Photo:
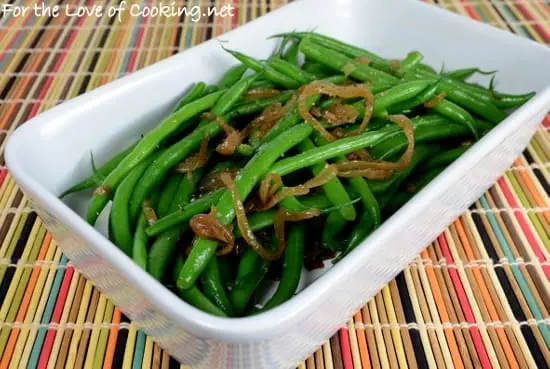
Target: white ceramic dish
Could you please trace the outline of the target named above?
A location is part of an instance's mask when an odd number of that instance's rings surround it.
[[[521,152],[550,107],[550,50],[532,42],[413,0],[303,0],[285,7],[221,37],[230,47],[264,58],[275,45],[265,37],[278,32],[312,29],[372,50],[386,57],[402,57],[413,48],[423,51],[428,63],[438,67],[444,61],[447,69],[472,66],[499,70],[499,89],[509,92],[538,91],[537,96],[491,132],[389,220],[349,256],[287,303],[265,314],[243,319],[223,319],[205,314],[182,301],[143,271],[76,213],[84,214],[86,203],[78,196],[70,202],[75,211],[55,197],[65,188],[90,174],[89,151],[93,149],[97,162],[102,162],[137,138],[141,132],[153,126],[170,108],[187,85],[197,80],[214,81],[234,61],[222,51],[215,39],[54,108],[28,122],[11,136],[6,149],[6,159],[11,172],[23,190],[32,200],[44,222],[71,261],[103,292],[131,318],[174,356],[192,368],[290,368],[306,357],[341,326],[353,313],[401,270],[458,215],[495,181]]]

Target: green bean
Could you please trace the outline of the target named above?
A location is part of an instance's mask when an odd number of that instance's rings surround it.
[[[73,186],[62,193],[58,198],[63,198],[69,194],[82,191],[100,185],[106,176],[117,167],[120,162],[132,151],[135,146],[135,144],[116,155],[101,167],[96,170],[93,159],[93,155],[91,153],[91,159],[93,172],[92,176]]]
[[[394,84],[397,82],[396,77],[365,65],[358,63],[351,59],[339,53],[315,43],[305,37],[300,44],[300,51],[304,53],[308,58],[314,60],[323,64],[330,68],[339,72],[344,72],[344,69],[349,65],[353,67],[353,71],[349,74],[355,78],[365,82],[372,82],[371,89],[373,92],[377,92]]]
[[[224,89],[228,89],[240,80],[248,68],[247,66],[240,64],[230,68],[222,77],[218,84],[219,88]]]
[[[324,65],[315,61],[307,60],[302,67],[303,70],[309,73],[317,76],[322,78],[325,77],[332,75],[332,70]]]
[[[389,62],[377,55],[360,48],[353,46],[327,36],[312,32],[293,32],[291,33],[275,35],[274,37],[282,36],[286,35],[295,37],[301,39],[310,39],[323,46],[349,56],[355,57],[362,56],[370,60],[372,65],[380,69],[390,70]]]
[[[446,117],[455,122],[466,126],[470,131],[473,135],[476,140],[479,138],[479,132],[478,132],[473,118],[468,111],[450,101],[443,99],[436,106],[432,108],[433,110],[441,115]]]
[[[322,231],[322,244],[324,248],[334,251],[338,250],[339,246],[337,241],[335,241],[335,237],[340,233],[341,233],[347,223],[346,219],[343,218],[339,213],[335,212],[331,212],[327,217],[324,225]]]
[[[345,249],[334,261],[333,263],[337,262],[346,255],[358,246],[361,242],[365,240],[368,235],[376,228],[373,226],[372,219],[368,211],[363,211],[360,215],[358,220],[354,225],[348,236]]]
[[[231,118],[239,116],[252,114],[255,113],[260,112],[265,108],[275,103],[284,103],[288,101],[296,92],[295,90],[287,90],[289,91],[284,91],[279,95],[267,98],[259,99],[254,100],[245,102],[235,106],[232,110],[227,116],[227,118]]]
[[[300,280],[305,251],[305,228],[303,224],[294,224],[290,229],[288,235],[287,246],[284,253],[283,267],[280,281],[276,291],[270,299],[259,311],[265,311],[273,308],[281,304],[291,298],[297,290]]]
[[[451,85],[442,87],[438,92],[446,91],[450,96],[450,100],[461,105],[463,101],[470,105],[462,105],[468,109],[475,107],[471,110],[494,123],[500,122],[503,118],[502,112],[494,108],[513,108],[521,105],[528,101],[535,93],[531,93],[522,95],[510,95],[498,94],[497,96],[491,91],[484,89],[474,91],[464,82],[449,78],[445,81]],[[307,38],[331,50],[342,53],[353,58],[360,56],[368,58],[371,62],[370,66],[383,72],[391,71],[391,66],[389,62],[377,55],[365,50],[331,38],[326,36],[310,32],[295,32],[275,36],[292,36],[303,40]],[[421,63],[416,67],[416,71],[420,73],[419,78],[426,78],[430,76],[433,78],[439,78],[438,73],[430,66]],[[489,103],[489,106],[485,106],[486,110],[482,115],[477,110],[483,111],[484,107],[482,102]],[[468,92],[474,99],[465,98],[462,94]],[[459,90],[456,97],[451,95],[453,90]]]
[[[220,275],[222,281],[234,281],[235,279],[235,272],[232,258],[231,256],[223,257],[223,256],[217,258]]]
[[[216,85],[207,85],[204,91],[203,92],[203,96],[216,92],[217,92],[221,89]]]
[[[148,239],[145,230],[147,223],[143,212],[139,217],[137,222],[136,229],[133,240],[132,249],[132,258],[135,263],[145,270],[147,270],[147,251]]]
[[[265,211],[254,213],[248,216],[249,225],[251,230],[254,232],[268,227],[273,225],[274,220],[276,212],[272,210]],[[240,230],[237,227],[234,231],[235,238],[239,238],[242,237]]]
[[[449,95],[449,99],[456,103],[471,110],[494,123],[500,122],[504,117],[500,111],[494,107],[502,108],[515,107],[522,105],[532,97],[534,93],[522,95],[500,95],[500,99],[496,98],[490,90],[470,91],[472,98],[468,98],[464,95],[469,88],[465,83],[447,78],[446,83],[451,83],[447,87],[444,83],[439,92],[445,92]],[[371,60],[372,67],[383,72],[387,72],[391,70],[391,66],[388,61],[372,53],[365,50],[342,42],[320,34],[303,32],[304,33],[290,33],[282,35],[292,36],[303,40],[307,38],[331,50],[340,52],[350,57],[354,57],[363,56]],[[420,73],[418,78],[426,78],[430,76],[433,78],[439,78],[436,71],[428,65],[423,64],[419,64],[415,70]],[[488,103],[488,106],[482,103]],[[469,105],[463,105],[464,102]],[[456,96],[452,95],[456,92]]]
[[[267,88],[276,88],[279,86],[268,80],[261,78],[259,78],[263,75],[260,72],[260,76],[255,81],[251,83],[250,88],[250,89]]]
[[[109,219],[111,220],[109,225],[111,237],[114,243],[123,251],[128,255],[132,256],[132,247],[133,243],[128,211],[128,205],[131,194],[137,182],[147,168],[157,155],[153,155],[143,161],[133,168],[124,180],[120,184],[115,193]]]
[[[162,190],[158,206],[156,210],[157,217],[164,217],[170,213],[170,208],[172,204],[176,193],[180,184],[181,180],[183,176],[178,174],[174,174],[169,176]]]
[[[262,139],[256,146],[257,147],[262,143],[266,143],[271,141],[282,133],[289,129],[297,124],[302,121],[297,109],[296,107],[286,114],[282,119],[278,121],[272,129],[268,131],[266,135]],[[309,109],[319,101],[322,95],[313,95],[308,98],[306,102],[306,107]],[[343,76],[336,76],[329,79],[324,80],[335,84],[342,83],[346,78]]]
[[[299,43],[294,40],[293,39],[291,45],[290,45],[287,50],[283,55],[283,59],[295,65],[298,65],[299,44]]]
[[[224,48],[224,50],[228,52],[238,60],[251,69],[252,69],[259,73],[262,72],[263,77],[268,80],[276,84],[284,87],[288,89],[295,89],[299,87],[299,85],[296,81],[289,77],[275,70],[269,66],[264,66],[262,62],[258,60],[237,51],[235,51]]]
[[[291,63],[279,58],[273,57],[275,58],[270,58],[267,65],[272,67],[272,68],[285,75],[302,84],[306,84],[316,79],[316,76],[312,75],[298,67],[296,64]]]
[[[423,173],[419,176],[417,175],[415,179],[411,179],[411,183],[413,183],[416,187],[414,192],[402,191],[392,195],[388,201],[384,209],[385,215],[392,214],[400,208],[429,183],[442,172],[446,168],[443,166],[434,168],[427,172]]]
[[[357,150],[373,146],[385,139],[388,134],[399,129],[396,127],[388,127],[390,128],[371,132],[369,131],[357,136],[341,139],[330,143],[324,146],[315,148],[294,156],[280,160],[269,169],[269,172],[283,176],[290,173],[335,157],[348,154]]]
[[[260,257],[257,252],[256,252],[251,248],[247,248],[241,257],[238,266],[236,280],[240,280],[253,273],[256,268],[256,264]]]
[[[170,214],[176,211],[181,209],[189,203],[202,176],[204,172],[204,168],[198,168],[192,172],[192,176],[183,176],[176,192],[172,206],[170,208]]]
[[[191,202],[180,210],[176,211],[169,215],[160,219],[146,229],[146,234],[150,237],[157,235],[181,223],[187,222],[195,215],[210,210],[211,206],[217,203],[225,192],[226,191],[222,189],[211,193],[207,194],[196,200]]]
[[[422,63],[420,63],[417,67],[418,69],[435,75],[439,73],[432,67],[426,64]]]
[[[333,178],[322,186],[323,191],[329,200],[336,206],[349,203],[351,200],[340,180],[337,178]],[[339,212],[345,220],[354,220],[356,216],[356,212],[352,204],[347,206],[340,208]],[[316,148],[314,144],[310,139],[306,139],[297,145],[299,152],[304,152]],[[312,166],[311,169],[314,175],[317,175],[322,172],[325,167],[326,163],[321,162]]]
[[[211,301],[194,285],[187,289],[178,289],[178,293],[181,298],[188,303],[193,306],[204,312],[217,316],[223,317],[227,317],[227,315]],[[175,277],[179,275],[180,271],[183,266],[184,262],[180,257],[176,261],[176,266],[174,269],[174,273]]]
[[[496,71],[491,71],[487,72],[483,71],[478,68],[464,68],[462,69],[458,69],[451,72],[445,73],[446,76],[452,79],[463,81],[468,78],[477,73],[485,75],[491,75],[496,73]]]
[[[205,295],[221,309],[228,316],[235,316],[234,309],[225,289],[224,284],[221,278],[218,264],[217,257],[213,257],[208,264],[201,277],[201,284]]]
[[[392,114],[398,114],[403,112],[414,108],[427,102],[435,96],[438,87],[437,82],[429,86],[423,91],[419,94],[408,100],[395,104],[388,108],[388,112]]]
[[[311,134],[313,128],[308,124],[304,123],[296,126],[288,130],[269,143],[263,145],[242,170],[235,180],[235,184],[243,202],[256,184],[266,173],[271,165],[284,153]],[[202,272],[213,255],[217,247],[218,243],[215,241],[199,238],[194,244],[189,257],[178,279],[178,286],[181,288],[187,288],[191,286]],[[218,218],[223,224],[229,224],[233,220],[235,215],[233,207],[231,193],[226,191],[216,206]]]
[[[188,228],[188,224],[184,224],[181,229],[176,227],[169,229],[158,236],[151,246],[148,257],[148,270],[150,274],[159,280],[163,279],[168,266],[172,259],[176,249],[176,245],[181,236]],[[203,173],[203,169],[201,168],[194,171],[192,177],[185,176],[181,176],[176,192],[173,194],[172,201],[167,211],[166,215],[171,214],[188,204],[195,189]]]
[[[421,170],[424,171],[428,171],[438,167],[448,165],[453,162],[471,147],[471,143],[466,145],[462,145],[453,149],[443,152],[431,158],[430,160],[423,164]]]
[[[206,137],[210,139],[215,137],[223,131],[218,122],[213,122],[196,129],[190,134],[174,144],[153,162],[137,185],[130,202],[130,213],[131,219],[135,219],[139,210],[140,203],[145,199],[164,177],[168,171],[184,159],[195,150],[198,150],[201,144]],[[221,116],[227,113],[240,98],[248,88],[254,77],[246,77],[228,89],[212,109],[212,113],[216,116]]]
[[[94,195],[89,205],[87,217],[88,222],[93,225],[111,197],[111,194],[132,168],[156,150],[161,142],[181,126],[189,122],[189,119],[214,105],[219,99],[223,92],[221,91],[206,96],[187,105],[175,112],[165,119],[155,128],[145,135],[133,149],[104,180],[101,185],[102,191],[97,191]]]
[[[375,116],[379,116],[384,115],[386,109],[394,105],[411,99],[418,95],[427,88],[433,82],[425,80],[424,81],[418,80],[416,81],[401,83],[382,92],[377,93],[375,97],[374,112],[373,112]]]
[[[324,212],[328,212],[330,214],[342,206],[350,204],[352,205],[356,200],[350,200],[348,203],[337,206],[331,206],[333,205],[324,194],[317,194],[315,195],[309,195],[301,197],[299,200],[292,196],[287,197],[280,203],[280,207],[288,209],[292,211],[300,211],[314,209],[320,209]],[[248,218],[250,229],[254,232],[273,226],[276,213],[273,209],[265,211],[251,214]],[[242,236],[238,228],[233,231],[236,238],[241,238]],[[256,252],[251,249],[251,251]]]
[[[402,182],[404,178],[408,177],[413,170],[422,162],[426,160],[428,157],[433,156],[440,150],[439,146],[420,144],[416,145],[414,153],[411,162],[407,168],[399,171],[394,174],[391,178],[384,180],[376,181],[368,180],[369,186],[373,193],[378,194],[385,192],[396,183]]]
[[[192,85],[191,89],[180,99],[173,110],[174,112],[178,110],[184,106],[194,101],[200,97],[201,97],[203,93],[206,88],[206,84],[202,81]]]
[[[251,145],[245,144],[240,144],[237,148],[235,154],[240,155],[238,156],[248,157],[252,156],[254,153],[255,152],[253,147]]]
[[[401,64],[401,68],[405,69],[410,69],[414,68],[419,64],[420,64],[423,59],[423,55],[420,52],[416,51],[411,51],[407,56],[402,62]]]
[[[412,120],[413,124],[415,143],[422,143],[429,142],[446,138],[466,136],[470,133],[469,129],[462,125],[455,124],[443,117],[425,117],[421,118],[415,118]],[[372,147],[369,151],[373,157],[380,160],[384,160],[396,156],[406,148],[407,144],[407,140],[401,131],[395,131],[390,134],[386,135],[385,139]],[[484,130],[488,123],[476,120],[477,131]]]
[[[171,261],[171,258],[175,252],[175,249],[177,242],[180,238],[180,234],[184,232],[179,229],[172,228],[160,235],[153,243],[148,254],[147,270],[152,276],[158,280],[162,280],[166,271],[167,267]],[[146,239],[148,235],[144,232]],[[184,230],[187,228],[185,225]]]
[[[242,278],[237,280],[230,293],[230,298],[235,310],[236,315],[242,315],[248,304],[253,293],[265,277],[268,271],[271,261],[260,259],[251,272]]]
[[[140,216],[137,223],[135,232],[133,240],[132,251],[132,258],[136,264],[137,264],[145,270],[147,270],[147,255],[148,239],[145,233],[145,229],[147,225],[147,222],[143,212],[141,212]],[[157,206],[159,198],[160,193],[156,192],[153,196],[151,200],[151,204],[153,208]]]
[[[498,123],[506,118],[506,114],[497,108],[490,97],[487,98],[487,94],[473,95],[473,90],[464,87],[465,83],[447,78],[443,78],[435,76],[431,78],[439,78],[440,82],[438,85],[438,92],[444,92],[447,99],[475,113],[493,123]],[[415,69],[414,77],[423,79],[432,77],[429,74]],[[482,100],[480,96],[486,96]]]

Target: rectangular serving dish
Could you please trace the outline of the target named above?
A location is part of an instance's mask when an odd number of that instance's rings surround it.
[[[509,117],[447,169],[348,256],[285,304],[264,314],[248,318],[224,319],[205,314],[184,302],[138,267],[105,237],[82,219],[86,206],[85,196],[75,196],[66,204],[56,197],[63,189],[90,174],[89,156],[91,149],[99,164],[134,141],[166,115],[186,87],[197,80],[213,82],[235,61],[221,50],[218,40],[212,40],[58,106],[29,121],[10,137],[6,150],[6,158],[10,171],[72,263],[135,322],[175,357],[193,369],[240,368],[291,368],[310,354],[399,272],[450,223],[486,190],[523,150],[550,107],[550,50],[543,46],[414,0],[302,0],[284,7],[220,37],[230,47],[258,57],[266,57],[276,42],[265,38],[277,32],[311,29],[371,50],[389,58],[402,58],[413,48],[422,51],[428,63],[437,68],[445,61],[445,69],[475,66],[488,70],[498,70],[498,89],[513,93],[537,91],[536,97]]]

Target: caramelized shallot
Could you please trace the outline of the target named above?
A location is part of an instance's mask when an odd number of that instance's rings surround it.
[[[226,135],[225,139],[217,146],[216,151],[222,155],[227,156],[231,156],[242,142],[242,137],[239,131],[227,124],[223,118],[219,117],[218,116],[217,121],[220,125],[221,128],[225,131]]]
[[[224,244],[224,247],[218,250],[217,255],[224,255],[232,251],[235,243],[235,239],[232,230],[217,219],[212,211],[210,214],[198,214],[192,217],[189,223],[191,229],[198,237],[218,241]]]
[[[94,190],[93,195],[104,196],[109,196],[112,192],[112,188],[111,188],[108,186],[106,186],[102,185]]]
[[[142,210],[146,221],[148,225],[151,225],[155,223],[158,219],[158,218],[152,206],[151,201],[147,200],[144,200],[142,204]]]
[[[192,172],[197,169],[204,167],[207,163],[209,158],[208,153],[208,147],[209,139],[207,135],[202,142],[199,150],[196,154],[189,157],[182,162],[176,166],[174,170],[179,173],[188,173],[188,175],[192,175]]]
[[[330,142],[337,139],[323,127],[312,115],[307,108],[306,102],[310,96],[318,94],[325,94],[331,96],[336,96],[342,98],[348,98],[361,97],[365,98],[365,112],[363,120],[360,126],[355,133],[362,133],[366,127],[372,115],[374,103],[374,97],[368,86],[364,84],[360,84],[345,86],[339,86],[329,83],[321,81],[315,81],[303,87],[299,96],[298,107],[299,112],[302,118],[322,134],[322,136]]]
[[[404,169],[409,166],[414,152],[414,132],[411,120],[403,115],[391,115],[386,118],[395,123],[402,128],[407,139],[408,144],[406,150],[397,162],[365,160],[354,160],[336,164],[339,176],[346,177],[362,176],[371,179],[382,179],[387,178],[393,174],[393,170],[398,169]]]
[[[323,113],[323,120],[328,123],[332,125],[336,125],[346,123],[350,123],[354,122],[357,118],[359,114],[352,106],[343,104],[338,102],[331,105],[329,109]]]
[[[441,92],[441,93],[437,95],[428,101],[424,103],[424,107],[429,108],[433,108],[437,106],[440,102],[446,98],[446,94],[445,92]]]
[[[266,210],[271,208],[288,196],[300,196],[308,194],[311,189],[322,186],[337,176],[338,171],[335,165],[327,165],[318,175],[303,184],[292,187],[282,187],[282,179],[278,175],[270,174],[264,178],[260,185],[260,192],[261,210]],[[280,191],[276,191],[281,187],[283,188]]]
[[[265,253],[265,250],[255,236],[251,228],[250,227],[242,200],[241,200],[237,189],[230,175],[225,173],[221,175],[221,179],[228,189],[231,194],[231,196],[236,217],[238,227],[240,231],[242,236],[251,248],[252,247],[263,259],[266,254],[262,255],[262,253]],[[268,260],[274,260],[273,258]]]
[[[292,212],[286,209],[282,208],[277,211],[275,216],[274,223],[275,234],[278,240],[278,248],[272,253],[267,252],[266,250],[262,248],[262,253],[258,252],[263,259],[270,260],[276,260],[282,256],[286,248],[285,235],[285,229],[284,227],[286,222],[297,222],[313,218],[320,215],[321,211],[318,209],[313,209],[297,212]]]
[[[210,172],[204,176],[201,180],[199,184],[198,189],[199,194],[203,194],[213,192],[225,186],[224,185],[220,178],[221,174],[225,172],[230,174],[234,178],[239,172],[240,168],[230,168],[226,169]]]

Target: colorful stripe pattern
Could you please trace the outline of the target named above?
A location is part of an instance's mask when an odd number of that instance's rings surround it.
[[[139,330],[77,271],[62,254],[3,165],[3,149],[7,138],[19,124],[61,102],[160,60],[246,22],[284,4],[287,0],[189,0],[188,4],[202,7],[232,3],[236,8],[235,16],[203,18],[195,24],[190,18],[139,18],[123,13],[122,22],[106,17],[13,17],[5,15],[0,18],[0,234],[0,368],[174,368],[180,366]],[[493,187],[443,233],[406,269],[355,315],[352,320],[299,367],[304,368],[495,368],[541,368],[550,366],[550,118],[547,118],[524,153]],[[546,0],[429,0],[447,9],[550,45],[550,2]],[[93,5],[93,0],[70,0],[62,3],[68,6]],[[23,0],[11,0],[12,4],[23,4]]]

